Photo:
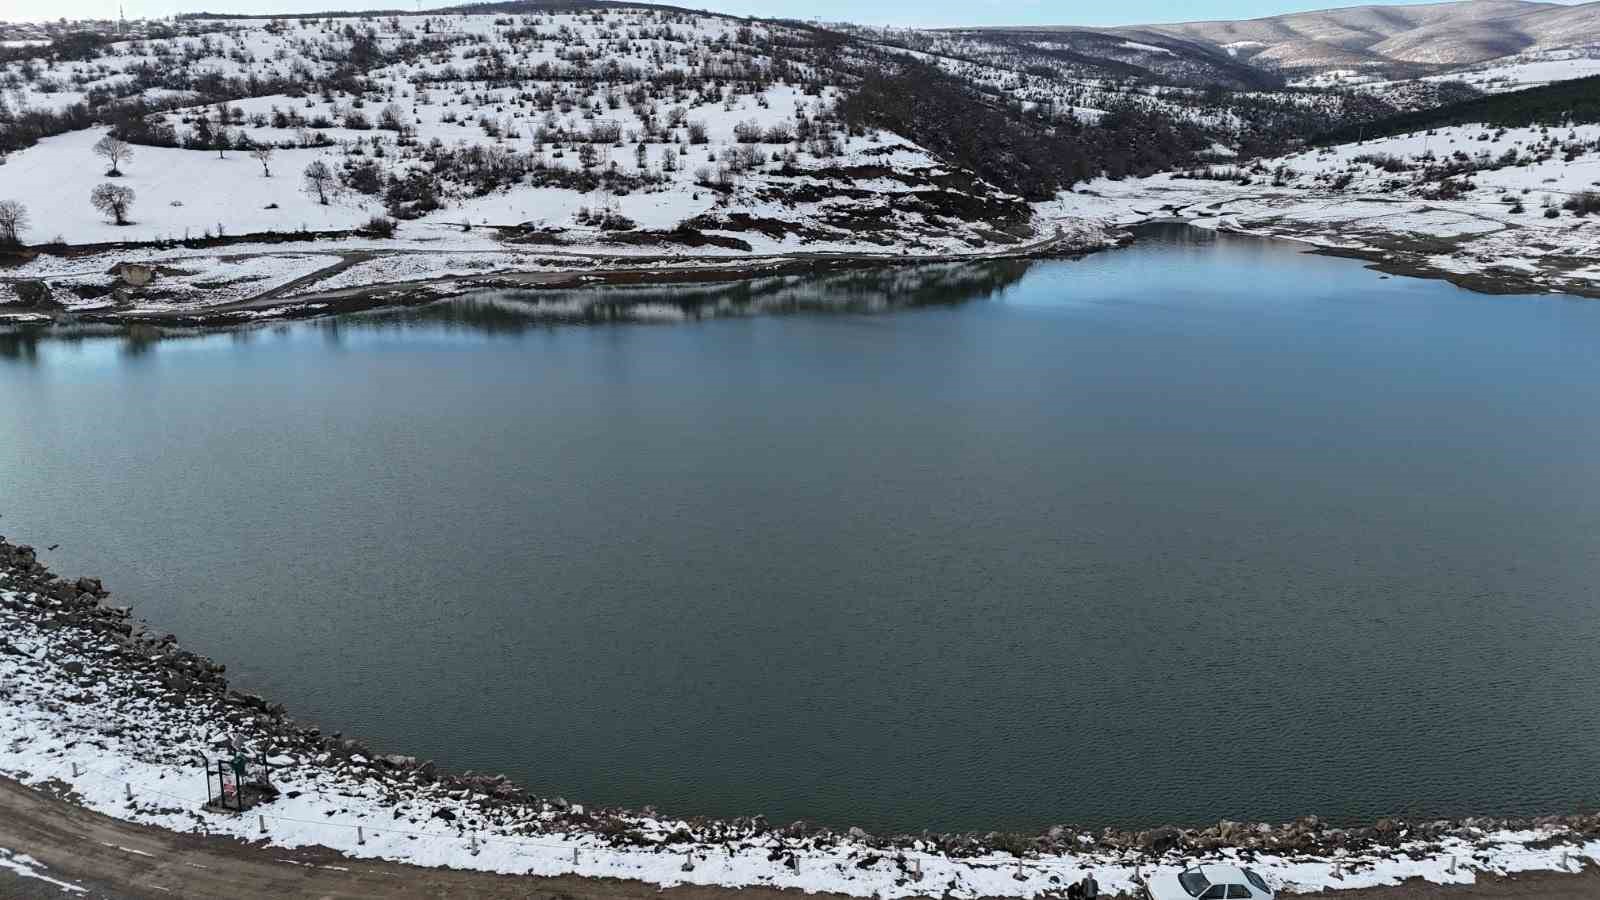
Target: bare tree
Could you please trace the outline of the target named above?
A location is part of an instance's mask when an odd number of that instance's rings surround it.
[[[225,151],[233,147],[236,143],[235,139],[229,132],[228,127],[232,117],[232,111],[225,101],[216,104],[218,123],[214,134],[215,146],[219,154],[219,159],[225,158]]]
[[[398,104],[391,102],[379,113],[378,128],[399,132],[406,131],[410,118],[405,109]]]
[[[329,166],[321,160],[314,160],[305,169],[303,174],[304,178],[303,188],[307,193],[314,194],[322,205],[328,205],[330,193],[336,188],[335,176]]]
[[[20,237],[29,224],[29,217],[26,207],[18,201],[12,200],[0,201],[0,246],[17,246],[21,244]]]
[[[110,177],[117,177],[123,174],[119,168],[121,163],[132,158],[133,152],[132,146],[110,134],[106,134],[93,147],[93,152],[109,161],[110,169],[105,174]]]
[[[274,147],[263,144],[252,147],[250,151],[250,156],[260,162],[263,167],[263,171],[264,177],[270,177],[270,173],[269,164],[274,154]]]
[[[91,202],[95,208],[104,214],[113,218],[114,224],[121,226],[128,224],[126,216],[136,196],[132,189],[109,183],[103,183],[91,191]]]

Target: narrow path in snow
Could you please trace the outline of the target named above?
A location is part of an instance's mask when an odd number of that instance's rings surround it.
[[[263,292],[238,303],[226,305],[222,308],[246,306],[283,297],[300,288],[333,276],[378,255],[379,251],[351,251],[338,254],[338,261]]]

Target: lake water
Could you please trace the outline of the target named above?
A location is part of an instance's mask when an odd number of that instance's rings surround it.
[[[930,267],[667,290],[484,295],[433,307],[199,337],[0,337],[0,533],[43,547],[57,572],[98,575],[143,618],[229,665],[235,685],[286,703],[298,718],[459,769],[505,771],[539,792],[686,814],[756,814],[881,829],[972,829],[1264,819],[1564,811],[1600,805],[1600,304],[1559,297],[1488,297],[1429,280],[1385,279],[1354,262],[1301,254],[1288,245],[1166,227],[1127,249],[1073,261]]]

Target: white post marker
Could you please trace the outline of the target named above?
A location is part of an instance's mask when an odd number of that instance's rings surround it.
[[[576,868],[579,864],[579,850],[577,847],[573,847],[573,866]]]
[[[681,871],[688,872],[694,869],[694,862],[692,850],[686,850],[684,862],[681,867]]]
[[[74,778],[79,777],[80,774],[78,764],[75,762],[71,762],[71,768],[72,774]]]
[[[131,784],[125,782],[125,792],[127,800],[132,801],[133,799],[133,793],[131,789]]]
[[[258,821],[260,832],[263,835],[267,833],[267,829],[265,823],[264,815],[258,815]]]
[[[358,841],[358,845],[365,845],[364,832],[362,826],[356,826]]]
[[[923,878],[922,867],[920,858],[913,858],[913,879],[919,883]]]
[[[1023,870],[1023,862],[1020,856],[1017,859],[1016,871],[1013,877],[1017,881],[1022,881],[1026,880]]]

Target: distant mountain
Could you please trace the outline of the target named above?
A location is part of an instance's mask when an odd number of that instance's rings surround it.
[[[1068,27],[988,27],[945,30],[949,34],[977,43],[989,45],[1055,68],[1065,66],[1081,77],[1136,78],[1174,84],[1212,84],[1241,89],[1270,88],[1281,85],[1281,78],[1206,41],[1140,30],[1124,31]]]
[[[1361,6],[1229,22],[1219,21],[1155,25],[1109,30],[1132,40],[1180,39],[1208,45],[1260,67],[1287,70],[1400,66],[1461,66],[1520,53],[1600,45],[1600,1],[1574,6],[1519,0],[1468,0],[1415,6]]]

